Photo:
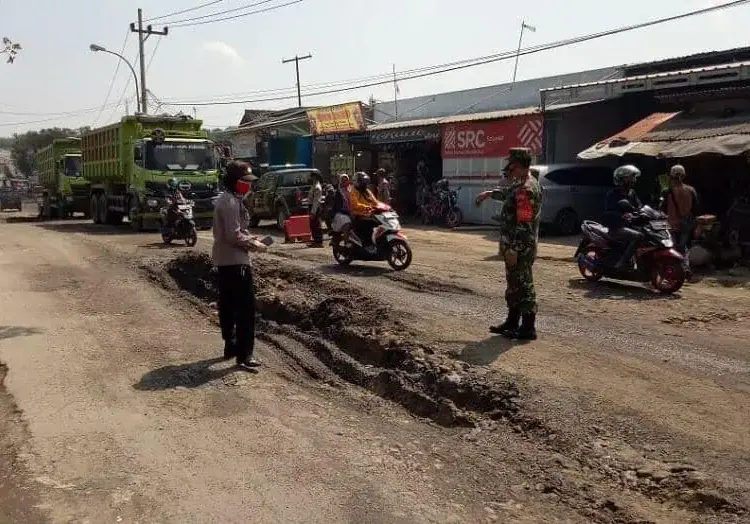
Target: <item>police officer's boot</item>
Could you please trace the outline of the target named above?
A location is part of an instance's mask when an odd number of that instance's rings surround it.
[[[534,313],[523,314],[521,325],[520,328],[516,331],[514,339],[522,340],[537,340],[537,335],[535,326],[536,314]]]
[[[506,321],[499,325],[490,327],[490,332],[499,335],[510,336],[519,329],[519,323],[521,319],[521,315],[519,309],[512,308],[508,310]]]

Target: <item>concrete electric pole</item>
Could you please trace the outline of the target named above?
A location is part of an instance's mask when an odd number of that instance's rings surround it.
[[[162,31],[157,31],[153,30],[150,24],[144,30],[143,21],[142,9],[138,8],[138,16],[137,29],[135,23],[130,24],[131,32],[138,32],[139,48],[139,54],[140,72],[141,80],[140,84],[141,92],[141,110],[144,115],[148,113],[146,77],[146,67],[144,57],[144,44],[150,35],[168,36],[168,28],[164,27]]]
[[[301,89],[299,69],[299,61],[312,58],[312,55],[308,53],[308,55],[304,56],[299,56],[295,55],[295,57],[290,59],[283,59],[282,64],[290,63],[291,62],[295,62],[296,72],[297,91],[298,97],[298,107],[302,108],[301,95]]]

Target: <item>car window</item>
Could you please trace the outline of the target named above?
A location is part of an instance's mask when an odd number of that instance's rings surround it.
[[[274,184],[275,176],[269,173],[263,175],[260,180],[258,184],[260,191],[270,190]]]
[[[281,179],[280,185],[286,187],[292,187],[299,186],[310,185],[310,179],[311,171],[296,171],[283,174]]]

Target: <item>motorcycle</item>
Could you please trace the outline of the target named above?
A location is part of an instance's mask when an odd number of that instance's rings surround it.
[[[333,233],[332,244],[334,258],[339,265],[346,266],[355,260],[368,261],[386,261],[395,271],[402,271],[408,268],[412,261],[412,251],[406,236],[402,233],[398,215],[388,204],[380,204],[369,219],[375,222],[370,243],[365,244],[353,229],[350,232],[348,241],[344,246],[340,233]]]
[[[166,205],[160,209],[161,221],[161,233],[162,239],[165,244],[170,244],[174,240],[184,240],[187,247],[192,247],[196,245],[198,239],[196,226],[193,217],[193,213],[194,201],[187,201],[183,203],[178,203],[175,210],[176,215],[171,225],[169,225],[169,209],[172,204],[172,199],[167,199]]]
[[[463,221],[463,214],[461,210],[458,206],[458,197],[457,193],[461,188],[460,186],[455,189],[450,189],[448,185],[447,181],[440,181],[444,183],[438,185],[438,190],[432,201],[423,205],[421,212],[424,224],[428,224],[434,221],[439,220],[443,222],[445,226],[452,229],[458,227]]]
[[[645,205],[641,210],[631,212],[634,216],[631,226],[641,231],[644,235],[637,248],[633,258],[626,269],[620,270],[615,267],[625,246],[621,245],[610,237],[608,228],[596,222],[586,220],[581,224],[582,238],[574,256],[581,274],[587,281],[595,282],[607,277],[618,280],[638,282],[650,282],[653,287],[662,294],[672,294],[679,290],[685,282],[686,274],[682,264],[683,256],[674,247],[665,214]],[[621,206],[629,205],[626,201],[622,201]]]

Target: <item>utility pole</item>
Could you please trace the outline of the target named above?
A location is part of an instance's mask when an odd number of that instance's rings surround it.
[[[148,113],[146,78],[146,67],[144,57],[144,44],[150,35],[168,36],[168,28],[164,27],[162,31],[157,31],[153,30],[150,24],[144,30],[143,25],[143,18],[142,9],[139,7],[137,14],[137,29],[135,23],[130,24],[131,32],[137,32],[139,43],[139,56],[141,83],[140,82],[141,94],[141,109],[144,115]]]
[[[393,72],[394,94],[394,103],[395,115],[397,121],[398,119],[398,95],[400,91],[398,86],[396,74],[396,68],[394,63],[393,66]]]
[[[525,30],[527,29],[532,32],[536,32],[536,27],[529,25],[524,21],[522,21],[520,34],[519,39],[517,52],[516,56],[513,77],[511,87],[515,84],[518,65],[522,43],[523,35]]]
[[[312,58],[312,55],[308,53],[308,55],[304,56],[299,56],[295,55],[295,57],[290,59],[282,59],[282,64],[290,63],[291,62],[295,62],[296,72],[296,76],[298,99],[298,107],[302,108],[301,95],[301,89],[299,67],[299,61]]]

